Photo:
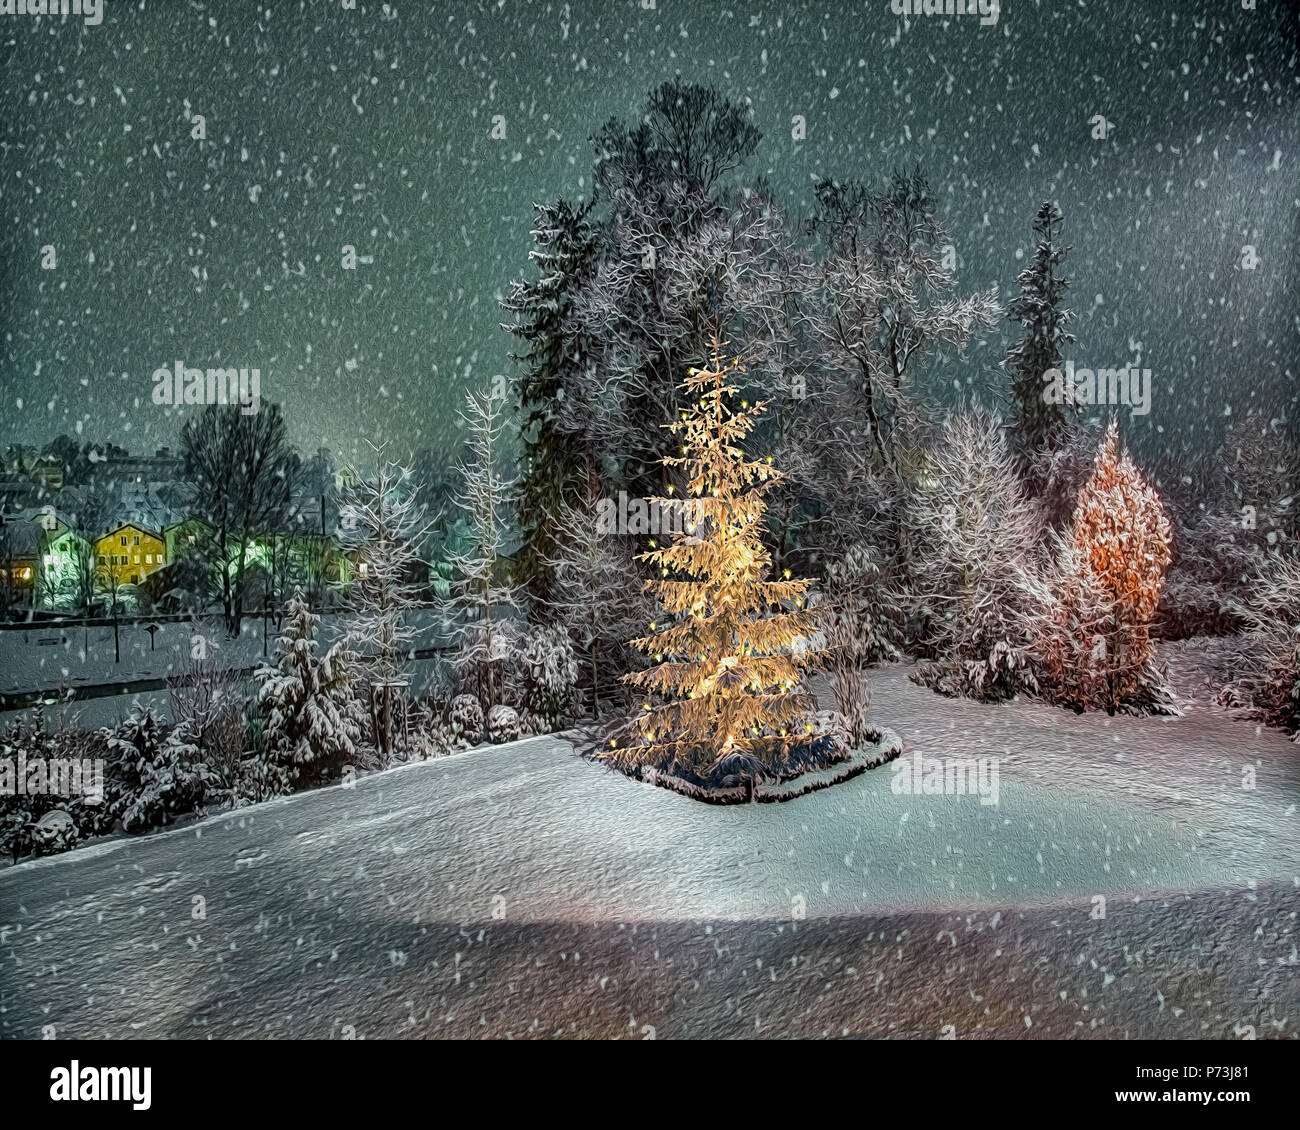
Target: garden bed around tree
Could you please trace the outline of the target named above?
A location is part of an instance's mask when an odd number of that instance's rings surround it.
[[[876,728],[868,744],[839,754],[829,763],[797,772],[778,774],[768,778],[760,777],[756,781],[727,784],[702,784],[647,765],[626,774],[634,779],[668,789],[695,800],[720,805],[782,802],[847,781],[893,760],[901,754],[904,744],[897,733],[886,728]]]

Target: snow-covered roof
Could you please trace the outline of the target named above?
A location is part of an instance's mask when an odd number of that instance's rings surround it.
[[[41,541],[41,529],[32,521],[22,518],[6,520],[0,527],[0,558],[8,560],[37,557],[40,553]]]

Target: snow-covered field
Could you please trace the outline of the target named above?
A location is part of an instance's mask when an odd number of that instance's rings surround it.
[[[877,674],[875,717],[927,756],[999,756],[1000,805],[969,796],[896,796],[889,767],[788,803],[727,808],[703,805],[583,763],[558,739],[533,739],[403,768],[137,840],[114,840],[0,873],[1,1035],[32,1037],[51,1024],[60,1036],[284,1036],[501,1034],[679,1034],[934,1034],[949,1023],[962,1035],[1233,1036],[1233,1025],[1290,1037],[1298,1026],[1296,914],[1300,907],[1300,757],[1287,740],[1197,702],[1176,719],[1077,717],[1031,702],[994,707],[936,697],[893,667]],[[1244,765],[1255,766],[1255,789],[1241,788]]]

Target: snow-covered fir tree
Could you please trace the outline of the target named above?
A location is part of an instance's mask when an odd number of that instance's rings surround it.
[[[1012,380],[1011,390],[1014,403],[1012,424],[1013,448],[1022,466],[1035,479],[1042,477],[1034,470],[1035,461],[1059,449],[1070,436],[1076,409],[1073,402],[1052,402],[1046,395],[1045,373],[1062,365],[1064,346],[1075,340],[1068,328],[1075,314],[1062,306],[1070,283],[1059,269],[1070,248],[1061,243],[1062,213],[1054,203],[1043,202],[1035,216],[1033,228],[1038,241],[1033,258],[1018,276],[1019,294],[1007,304],[1006,318],[1023,326],[1025,336],[1008,350],[1004,365]]]
[[[283,771],[289,785],[336,778],[344,765],[354,761],[365,730],[366,712],[353,687],[353,661],[343,640],[319,656],[317,634],[320,617],[311,612],[301,589],[296,587],[286,604],[283,631],[275,646],[274,664],[264,664],[254,674],[259,682],[258,705],[264,718],[264,757],[277,770]]]
[[[917,613],[924,625],[922,642],[935,660],[919,668],[915,678],[946,693],[993,699],[1006,698],[1021,689],[1035,689],[1028,623],[1034,608],[1024,577],[1033,577],[1037,556],[1035,519],[999,420],[982,412],[958,412],[950,417],[930,455],[908,507],[907,522],[913,546],[911,577]]]
[[[504,577],[504,554],[509,531],[515,481],[503,473],[502,437],[505,427],[504,400],[487,391],[468,391],[460,417],[468,433],[469,457],[460,462],[462,485],[456,501],[469,520],[468,547],[452,552],[453,577],[450,596],[440,603],[456,648],[453,660],[458,688],[476,695],[486,711],[500,702],[505,689],[506,670],[514,657],[520,633],[519,618],[523,609],[522,593]]]
[[[169,823],[177,816],[201,811],[213,798],[212,793],[217,783],[199,747],[185,725],[168,727],[148,705],[135,707],[116,729],[103,731],[107,746],[109,765],[109,803],[127,831],[138,831]]]
[[[517,387],[521,437],[526,456],[519,491],[523,543],[518,566],[533,599],[545,599],[552,579],[547,563],[557,549],[551,517],[571,498],[593,462],[568,416],[571,406],[563,394],[572,387],[574,374],[586,365],[585,333],[571,317],[573,294],[595,270],[596,232],[589,215],[591,204],[575,205],[562,198],[552,204],[534,203],[533,249],[528,254],[540,277],[514,280],[502,305],[516,320],[502,327],[525,343],[525,351],[513,357],[525,367]]]
[[[396,718],[403,701],[403,676],[411,656],[416,630],[408,614],[421,605],[421,585],[428,568],[420,561],[419,550],[429,531],[413,489],[411,469],[387,459],[384,445],[371,445],[378,466],[372,479],[356,478],[344,491],[341,510],[345,545],[354,558],[355,572],[350,588],[354,609],[348,640],[365,672],[375,746],[384,762],[391,758],[397,746]]]
[[[624,677],[647,694],[630,741],[616,738],[598,757],[625,770],[661,769],[700,786],[740,779],[752,790],[762,777],[787,775],[818,763],[824,744],[814,730],[815,701],[802,685],[802,675],[815,656],[816,619],[805,605],[809,581],[788,578],[768,580],[772,558],[759,536],[767,492],[782,474],[769,461],[747,459],[742,447],[766,404],[737,403],[739,360],[724,360],[716,332],[707,369],[690,369],[680,388],[687,406],[667,428],[680,443],[680,455],[664,457],[667,467],[684,471],[688,506],[681,526],[662,547],[654,538],[641,558],[659,571],[647,584],[663,608],[659,618],[632,645],[653,659],[651,667]],[[665,497],[652,500],[664,511],[682,501]]]

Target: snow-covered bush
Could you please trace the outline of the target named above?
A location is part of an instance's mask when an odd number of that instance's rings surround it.
[[[1266,579],[1277,556],[1294,554],[1300,513],[1295,501],[1300,483],[1300,454],[1277,422],[1246,415],[1230,431],[1217,455],[1217,479],[1194,501],[1175,511],[1174,558],[1166,579],[1156,623],[1157,632],[1165,638],[1234,634],[1248,627],[1239,610],[1253,605],[1253,591]]]
[[[522,684],[521,700],[529,731],[545,733],[560,730],[576,706],[579,665],[570,639],[564,628],[537,626],[529,631],[519,655]]]
[[[76,846],[79,835],[74,819],[66,809],[56,808],[48,811],[37,820],[31,830],[31,841],[36,855],[50,855],[64,852]]]
[[[264,759],[285,769],[291,783],[333,779],[355,757],[365,724],[365,710],[353,691],[348,654],[343,644],[337,644],[318,657],[316,636],[319,617],[309,610],[301,591],[297,588],[286,604],[284,633],[276,643],[274,665],[262,665],[254,675],[261,684],[257,701],[265,722]]]
[[[1168,571],[1154,627],[1162,638],[1185,639],[1200,635],[1227,635],[1239,632],[1246,626],[1233,609],[1249,596],[1251,585],[1265,573],[1270,556],[1243,527],[1241,515],[1217,508],[1199,516],[1193,525],[1185,521],[1176,522],[1173,540],[1173,560]]]
[[[170,728],[161,722],[149,706],[138,706],[113,732],[105,731],[113,793],[111,801],[126,831],[139,831],[168,824],[177,816],[200,811],[214,798],[216,780],[206,764],[202,753],[185,724]]]
[[[868,667],[883,660],[900,659],[898,647],[904,614],[896,591],[885,581],[875,547],[861,545],[853,547],[841,560],[830,564],[816,609],[827,644],[825,663],[838,710],[850,740],[856,746],[866,741],[872,729],[867,722],[871,701]]]
[[[65,811],[74,822],[78,839],[108,831],[113,823],[106,804],[84,795],[71,797],[54,794],[46,790],[30,791],[32,767],[40,763],[46,772],[52,760],[103,758],[104,750],[97,735],[86,731],[66,730],[51,731],[46,728],[43,712],[38,707],[27,722],[16,718],[0,736],[0,757],[16,773],[20,765],[26,766],[29,776],[22,792],[18,791],[16,780],[5,782],[6,787],[0,794],[0,853],[8,854],[15,861],[37,849],[36,827],[43,817],[57,810]]]
[[[960,412],[949,418],[907,505],[913,596],[926,627],[922,640],[932,660],[921,665],[912,678],[941,692],[992,700],[1006,699],[1021,690],[1037,690],[1028,624],[1035,612],[1025,580],[1039,568],[1034,515],[998,419],[981,412]]]
[[[518,715],[512,707],[499,704],[489,710],[486,722],[488,739],[495,744],[517,740],[520,735],[520,727]]]
[[[458,744],[449,724],[444,719],[443,711],[430,702],[411,702],[409,710],[406,756],[408,761],[421,761],[443,756],[459,748]]]
[[[1234,677],[1222,690],[1219,700],[1226,705],[1245,708],[1261,720],[1284,729],[1295,737],[1300,734],[1300,559],[1277,554],[1271,556],[1268,570],[1257,579],[1246,601],[1234,604],[1231,610],[1248,625],[1248,631],[1235,650]]]
[[[448,716],[453,735],[469,745],[475,745],[483,740],[484,726],[484,715],[478,699],[471,694],[463,693],[455,696],[450,705]]]
[[[187,727],[202,752],[215,780],[231,795],[237,790],[249,704],[246,689],[242,686],[240,673],[209,657],[190,659],[181,673],[167,679],[174,719]],[[200,631],[197,622],[192,621],[191,638]]]
[[[902,659],[904,597],[883,565],[883,556],[875,546],[860,544],[849,549],[844,556],[828,565],[818,609],[824,628],[830,631],[834,623],[843,625],[837,632],[841,638],[851,637],[851,651],[856,660],[867,666]]]

